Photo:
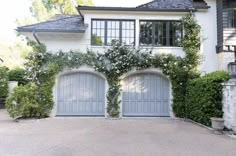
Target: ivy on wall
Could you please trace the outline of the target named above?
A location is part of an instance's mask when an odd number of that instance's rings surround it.
[[[113,42],[111,47],[102,54],[97,54],[93,52],[89,51],[87,53],[75,52],[65,52],[67,53],[59,52],[55,54],[46,52],[45,46],[36,44],[31,42],[34,48],[34,53],[30,54],[26,66],[29,73],[29,79],[37,85],[42,95],[38,96],[41,103],[48,103],[48,109],[51,109],[53,105],[52,89],[55,82],[55,75],[62,71],[77,68],[84,64],[94,67],[96,71],[104,74],[107,80],[109,87],[107,94],[107,113],[112,117],[118,117],[120,112],[119,106],[121,101],[119,99],[121,90],[120,77],[131,70],[134,69],[138,70],[145,69],[152,67],[162,69],[163,73],[167,75],[171,80],[173,93],[173,109],[176,116],[181,117],[185,117],[186,111],[185,102],[186,86],[188,81],[198,76],[197,72],[197,68],[199,61],[199,56],[198,52],[200,47],[200,27],[191,13],[182,18],[184,30],[184,36],[182,41],[182,45],[186,54],[185,58],[177,57],[171,54],[158,54],[154,55],[149,51],[136,49],[133,47],[122,45],[116,41]]]

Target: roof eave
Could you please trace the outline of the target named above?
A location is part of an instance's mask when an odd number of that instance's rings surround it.
[[[86,30],[76,30],[78,31],[72,30],[58,30],[54,29],[56,30],[46,29],[29,29],[21,28],[17,28],[16,31],[21,32],[45,32],[60,33],[85,33]]]
[[[195,9],[206,9],[206,10],[212,7],[208,6],[204,6],[206,7],[195,7]]]
[[[139,8],[130,8],[114,7],[94,7],[82,6],[78,6],[77,9],[83,11],[126,11],[143,12],[185,12],[194,11],[198,10],[194,8],[194,9],[189,8],[183,9],[155,9]]]

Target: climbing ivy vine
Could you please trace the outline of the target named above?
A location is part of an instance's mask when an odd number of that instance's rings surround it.
[[[182,40],[182,45],[185,52],[185,57],[181,58],[170,54],[157,54],[153,55],[151,51],[136,49],[133,47],[122,45],[116,41],[113,42],[111,47],[103,53],[99,54],[89,51],[87,53],[75,52],[59,52],[55,54],[46,52],[45,46],[34,43],[32,44],[35,52],[29,55],[26,65],[27,69],[29,71],[29,79],[35,83],[41,90],[47,89],[47,93],[52,96],[45,98],[40,97],[39,99],[44,99],[44,103],[46,98],[50,103],[50,109],[52,108],[53,102],[52,98],[53,88],[55,81],[55,76],[61,71],[77,68],[85,64],[94,67],[96,71],[100,72],[106,77],[109,87],[107,94],[107,113],[112,117],[118,117],[120,112],[119,106],[121,101],[119,99],[121,88],[121,76],[133,69],[138,70],[150,68],[150,67],[162,69],[163,73],[167,75],[171,81],[173,94],[173,110],[176,116],[181,117],[185,117],[186,112],[185,101],[186,87],[188,81],[198,76],[197,68],[199,61],[200,37],[200,27],[192,14],[188,14],[182,18],[184,30],[184,36]]]

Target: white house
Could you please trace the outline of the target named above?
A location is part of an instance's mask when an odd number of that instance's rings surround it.
[[[179,56],[184,56],[183,48],[178,44],[182,37],[183,31],[180,20],[186,13],[193,12],[202,28],[201,37],[202,35],[201,53],[203,58],[200,67],[201,73],[207,73],[226,68],[228,62],[219,63],[219,56],[216,52],[217,40],[217,0],[155,0],[148,3],[132,8],[116,7],[99,7],[77,6],[78,15],[58,15],[48,21],[28,26],[19,27],[17,31],[33,40],[43,43],[47,46],[47,49],[53,53],[59,50],[65,51],[74,50],[87,51],[87,49],[97,52],[103,52],[110,44],[114,38],[129,45],[133,45],[140,48],[152,48],[154,53],[170,53]],[[56,104],[54,112],[57,115],[73,115],[96,116],[106,116],[106,91],[108,87],[105,77],[101,74],[88,67],[82,67],[73,71],[66,71],[58,76],[55,91],[55,98]],[[121,116],[172,116],[171,109],[171,85],[169,79],[159,70],[152,69],[138,72],[132,71],[124,75],[122,83],[123,85],[121,111]]]

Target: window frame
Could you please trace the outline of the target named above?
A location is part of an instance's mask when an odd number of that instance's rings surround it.
[[[108,26],[107,25],[108,21],[118,21],[119,23],[120,28],[119,29],[119,39],[120,43],[123,43],[122,36],[122,22],[134,22],[134,30],[133,28],[134,34],[134,44],[128,45],[126,46],[135,46],[136,44],[136,20],[134,19],[106,19],[96,18],[92,18],[91,21],[91,33],[90,38],[91,36],[91,41],[90,45],[93,46],[100,46],[98,47],[105,46],[112,46],[107,43],[108,33],[107,34],[108,30]],[[104,21],[104,45],[94,45],[92,40],[93,30],[93,21]]]
[[[181,20],[147,20],[143,19],[145,20],[141,19],[143,20],[139,20],[139,46],[142,47],[180,47],[180,48],[183,46],[171,46],[170,43],[170,27],[171,27],[170,23],[173,22],[178,22],[182,23]],[[163,45],[159,46],[155,44],[155,38],[152,34],[152,45],[141,45],[140,38],[141,40],[141,22],[150,22],[153,24],[151,25],[155,25],[155,23],[162,22],[167,22],[166,27],[166,32],[165,36],[166,42],[167,45]],[[181,38],[183,38],[184,32],[183,26],[182,24],[181,34]],[[155,33],[155,27],[156,26],[152,26],[152,33],[156,34]]]

